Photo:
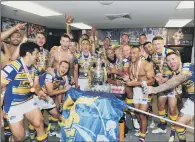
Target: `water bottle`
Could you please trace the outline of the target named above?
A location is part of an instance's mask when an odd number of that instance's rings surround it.
[[[147,85],[146,81],[142,81],[142,87],[143,91],[147,86]],[[144,93],[144,90],[143,92],[143,98],[147,99],[148,98],[148,94]]]

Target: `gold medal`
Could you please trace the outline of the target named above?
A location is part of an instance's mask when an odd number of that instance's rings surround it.
[[[31,88],[30,90],[31,92],[35,92],[35,88]]]
[[[32,83],[31,81],[30,86],[33,86],[33,82]]]

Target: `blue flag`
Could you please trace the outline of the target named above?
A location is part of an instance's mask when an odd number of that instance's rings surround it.
[[[119,141],[119,125],[118,121],[122,118],[123,113],[122,109],[128,107],[125,102],[117,98],[112,94],[108,93],[84,91],[82,91],[78,89],[70,88],[66,94],[64,101],[63,107],[62,120],[63,125],[61,129],[61,133],[62,141],[73,141],[71,142],[78,141]]]

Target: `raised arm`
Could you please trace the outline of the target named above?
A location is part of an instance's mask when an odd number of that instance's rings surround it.
[[[28,23],[20,24],[22,23],[18,23],[18,24],[13,27],[12,27],[9,29],[3,32],[1,32],[1,41],[5,40],[7,38],[13,33],[18,30],[22,29],[24,27],[26,27],[24,26]]]

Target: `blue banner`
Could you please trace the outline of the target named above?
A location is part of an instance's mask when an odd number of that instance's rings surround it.
[[[122,109],[126,107],[128,107],[127,106],[124,101],[121,100],[117,98],[113,95],[108,93],[96,92],[88,92],[82,91],[78,89],[70,88],[72,89],[69,89],[64,99],[62,119],[63,125],[61,129],[62,141],[72,141],[70,142],[79,141],[119,141],[119,126],[118,122],[122,116],[124,114],[123,113]]]

